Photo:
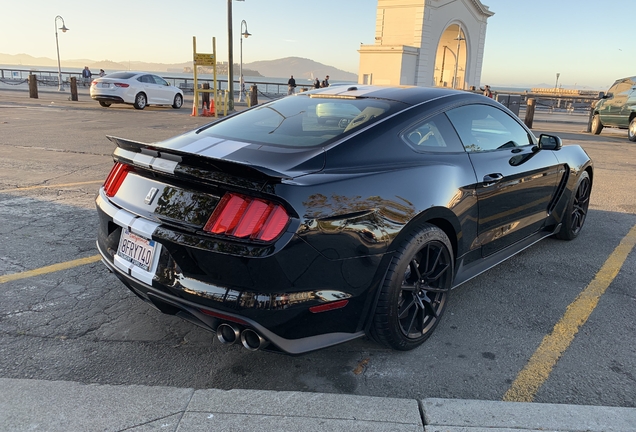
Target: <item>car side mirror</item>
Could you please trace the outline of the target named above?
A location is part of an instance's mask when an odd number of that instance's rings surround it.
[[[606,95],[605,93],[601,91],[601,92],[598,93],[598,99],[603,99],[607,96]]]
[[[545,150],[558,150],[562,148],[562,142],[559,136],[545,134],[541,134],[539,138],[538,148]]]

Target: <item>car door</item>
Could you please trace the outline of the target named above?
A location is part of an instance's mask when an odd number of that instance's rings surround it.
[[[151,75],[154,81],[157,86],[156,90],[158,95],[158,99],[160,104],[173,104],[174,94],[172,88],[165,79],[156,75]]]
[[[152,75],[146,74],[139,77],[138,80],[142,85],[145,93],[147,97],[147,104],[158,104],[162,103],[160,96],[159,87],[156,83]]]
[[[608,91],[608,96],[603,105],[599,111],[599,115],[601,119],[602,124],[606,126],[627,127],[628,119],[624,119],[622,114],[627,102],[629,93],[630,93],[633,86],[630,79],[624,79],[616,82]]]
[[[627,85],[624,94],[624,101],[620,101],[622,102],[618,115],[617,125],[622,128],[628,128],[630,119],[632,113],[636,108],[636,82],[634,78],[629,78],[625,80]]]
[[[539,151],[535,145],[535,138],[514,118],[504,111],[491,105],[474,104],[451,109],[447,114],[458,133],[470,158],[477,178],[476,191],[478,203],[478,241],[481,245],[482,255],[487,256],[537,232],[544,226],[552,199],[559,179],[565,172],[552,151],[544,150]]]

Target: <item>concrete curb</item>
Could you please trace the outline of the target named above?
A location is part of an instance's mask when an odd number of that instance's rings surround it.
[[[157,387],[134,385],[102,385],[71,382],[0,378],[0,423],[6,431],[175,431],[345,431],[361,431],[493,432],[549,431],[624,432],[636,431],[636,408],[602,407],[470,400],[436,399],[421,400],[333,394],[252,390],[230,390]]]

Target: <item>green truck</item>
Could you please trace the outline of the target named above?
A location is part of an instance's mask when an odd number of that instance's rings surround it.
[[[636,77],[630,77],[617,80],[595,105],[593,115],[591,127],[591,132],[599,135],[604,127],[611,127],[624,129],[628,129],[628,137],[630,141],[636,141]]]

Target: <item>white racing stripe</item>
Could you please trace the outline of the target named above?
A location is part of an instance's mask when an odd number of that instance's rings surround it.
[[[250,145],[250,143],[231,141],[227,140],[222,142],[207,149],[201,152],[200,151],[200,155],[208,157],[217,158],[223,158],[229,155],[234,152]]]
[[[181,151],[195,154],[199,154],[200,152],[221,142],[224,140],[220,138],[204,137],[184,146],[179,149]]]

